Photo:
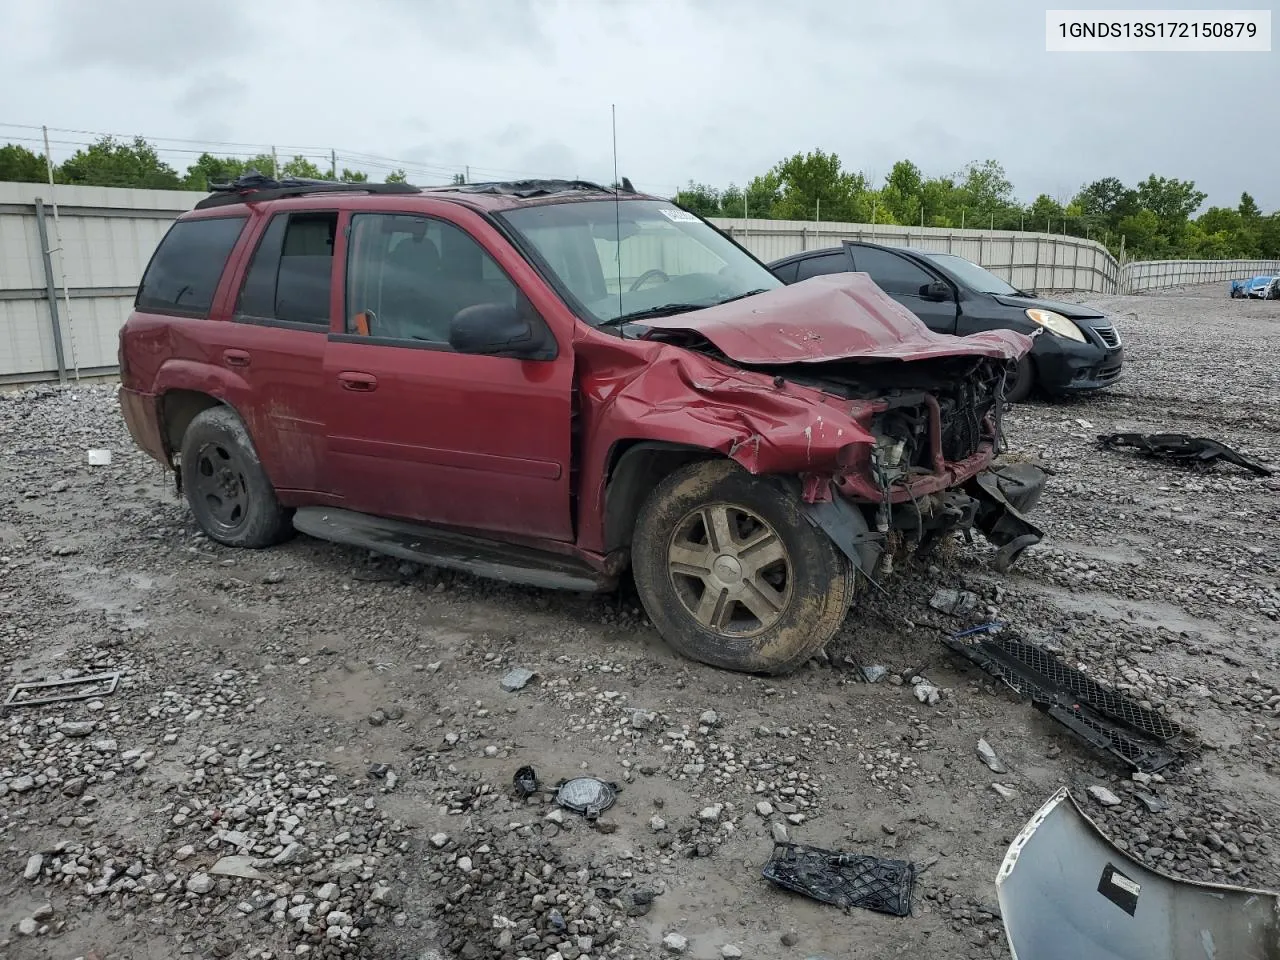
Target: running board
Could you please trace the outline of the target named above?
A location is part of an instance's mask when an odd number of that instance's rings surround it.
[[[478,576],[533,587],[595,593],[608,591],[616,586],[616,580],[568,557],[475,537],[449,530],[335,508],[304,507],[296,510],[293,520],[295,530],[317,538],[362,548],[413,562],[464,572]]]

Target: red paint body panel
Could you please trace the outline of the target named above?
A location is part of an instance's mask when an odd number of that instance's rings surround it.
[[[582,557],[598,568],[605,564],[604,524],[608,471],[620,447],[641,440],[687,445],[729,456],[751,472],[804,476],[806,490],[826,492],[832,477],[846,497],[873,503],[881,496],[865,474],[874,401],[852,401],[720,361],[673,344],[623,338],[583,324],[483,213],[519,204],[508,197],[445,195],[428,191],[419,195],[311,197],[197,211],[187,217],[250,214],[205,321],[134,312],[120,333],[125,373],[121,409],[138,444],[162,462],[169,460],[157,403],[168,390],[200,391],[235,408],[245,421],[270,479],[290,506],[330,505],[461,528]],[[465,229],[506,271],[538,311],[558,345],[556,359],[540,361],[455,354],[449,350],[356,341],[344,335],[346,228],[353,212],[407,213],[443,218]],[[1008,330],[961,338],[935,334],[861,274],[826,276],[718,307],[644,323],[649,326],[698,332],[739,364],[782,365],[840,359],[909,361],[951,356],[1017,358],[1030,349],[1031,340]],[[252,252],[270,216],[287,211],[341,209],[335,244],[329,329],[236,322],[231,314]],[[916,496],[958,484],[988,465],[991,447],[985,443],[976,455],[912,484]]]
[[[1016,360],[1031,349],[1031,338],[1007,329],[960,337],[933,332],[911,312],[883,292],[865,273],[845,273],[820,276],[740,300],[666,318],[644,321],[646,326],[674,330],[693,330],[706,338],[731,359],[741,363],[759,365],[820,362],[845,359],[915,361],[952,356],[981,356]]]

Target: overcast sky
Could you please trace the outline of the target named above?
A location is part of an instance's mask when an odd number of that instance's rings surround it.
[[[1066,200],[1084,183],[1111,174],[1131,184],[1151,173],[1193,179],[1214,204],[1234,205],[1245,188],[1268,210],[1280,208],[1280,53],[1049,54],[1044,51],[1044,6],[1020,0],[926,0],[879,4],[819,0],[281,0],[0,0],[0,123],[246,144],[338,149],[340,166],[357,152],[419,164],[418,183],[436,168],[471,166],[473,179],[541,174],[611,180],[610,103],[617,103],[619,167],[641,189],[668,193],[692,179],[717,185],[743,182],[789,154],[821,147],[881,182],[894,160],[910,157],[928,174],[951,173],[973,159],[998,158],[1024,202],[1043,192]],[[181,169],[200,145],[164,140],[165,158]],[[0,141],[39,134],[0,125]],[[54,145],[55,158],[74,149],[70,142]],[[53,133],[54,140],[88,139],[87,135]],[[1200,0],[1198,7],[1249,6]]]

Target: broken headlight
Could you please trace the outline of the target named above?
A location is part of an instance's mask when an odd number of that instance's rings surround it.
[[[1037,308],[1032,308],[1025,311],[1027,317],[1035,323],[1057,335],[1083,343],[1087,341],[1086,337],[1077,325],[1066,317],[1053,311]]]

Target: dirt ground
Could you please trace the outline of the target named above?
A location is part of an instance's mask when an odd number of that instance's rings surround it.
[[[1038,459],[1054,471],[1037,515],[1050,534],[1006,577],[989,568],[990,547],[960,543],[904,569],[850,618],[828,657],[783,680],[750,679],[681,661],[664,648],[628,593],[595,599],[482,582],[300,537],[268,552],[231,551],[205,539],[154,463],[131,447],[109,386],[46,387],[0,396],[0,679],[5,684],[107,670],[123,672],[114,694],[0,714],[0,953],[16,960],[199,957],[535,958],[661,957],[857,958],[1009,956],[992,882],[1011,837],[1059,786],[1069,785],[1111,837],[1176,876],[1280,888],[1280,483],[1225,466],[1195,472],[1095,448],[1096,433],[1175,430],[1216,437],[1271,464],[1280,460],[1280,303],[1230,301],[1217,286],[1093,301],[1116,316],[1129,357],[1125,380],[1096,397],[1016,408],[1007,419],[1015,455]],[[1181,768],[1142,788],[1168,805],[1155,815],[1134,795],[1134,781],[941,646],[938,638],[966,624],[927,606],[937,587],[965,587],[983,598],[974,620],[998,618],[1196,731],[1204,748]],[[759,874],[779,831],[795,840],[925,864],[908,919],[826,906],[772,888]],[[545,787],[585,773],[618,783],[617,803],[593,826],[540,793],[522,801],[511,791],[512,775],[531,764]],[[925,677],[944,690],[936,706],[919,703],[910,684],[859,682],[846,657]],[[505,693],[500,680],[514,666],[537,672],[523,691]],[[1010,770],[993,775],[974,754],[985,737]],[[1122,802],[1104,809],[1085,792],[1106,785]],[[111,465],[88,466],[88,448],[112,449]]]

